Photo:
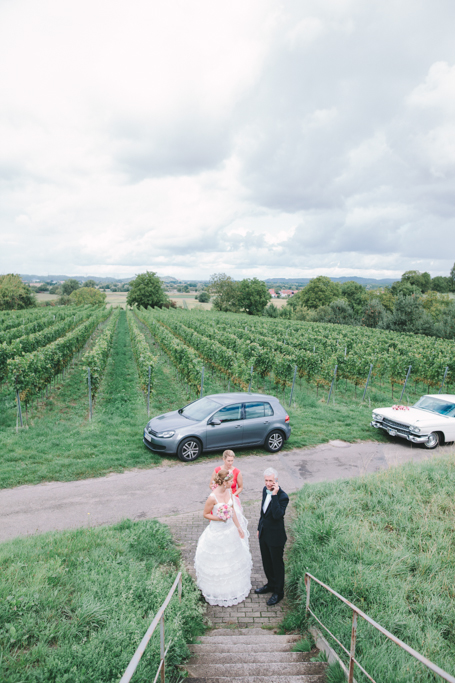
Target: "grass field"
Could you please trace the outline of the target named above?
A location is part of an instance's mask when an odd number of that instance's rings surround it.
[[[133,522],[127,520],[111,527],[86,528],[68,532],[50,533],[0,544],[0,678],[3,683],[109,683],[119,680],[158,609],[169,591],[179,569],[183,571],[183,599],[180,607],[176,594],[166,611],[166,642],[172,644],[166,660],[167,666],[179,664],[189,654],[186,644],[203,631],[202,615],[203,605],[193,582],[183,569],[168,528],[155,521]],[[157,629],[145,652],[134,678],[135,683],[151,683],[159,665],[159,634]]]
[[[291,530],[294,541],[289,554],[287,566],[289,593],[292,597],[292,611],[286,618],[287,628],[306,627],[304,574],[307,570],[352,602],[387,629],[453,675],[455,667],[455,547],[453,536],[455,521],[455,460],[453,455],[420,464],[410,464],[360,479],[305,486],[293,498],[296,519]],[[359,618],[357,644],[358,659],[375,680],[385,683],[424,683],[441,679],[425,673],[426,669]],[[352,611],[313,582],[311,590],[312,609],[328,628],[349,648]],[[366,680],[357,668],[355,675],[359,683]]]
[[[29,409],[24,430],[16,431],[16,406],[14,397],[6,384],[0,391],[0,488],[56,480],[72,480],[102,475],[134,468],[148,468],[164,462],[176,464],[176,456],[161,456],[152,453],[142,444],[142,434],[147,418],[145,397],[140,390],[126,322],[126,313],[122,311],[114,338],[111,356],[95,402],[93,420],[89,423],[86,375],[78,359],[63,380],[51,387],[48,399],[42,398]],[[292,434],[284,449],[315,446],[335,439],[349,442],[368,440],[387,442],[390,438],[381,430],[375,430],[369,426],[372,408],[389,405],[399,400],[399,395],[392,396],[389,382],[375,379],[369,388],[366,400],[362,403],[362,391],[344,380],[339,380],[327,406],[328,389],[316,388],[303,380],[297,379],[291,406],[289,385],[284,391],[269,380],[253,375],[252,390],[277,396],[290,414]],[[153,377],[153,391],[151,401],[151,416],[180,408],[196,398],[163,351],[157,346],[144,326],[139,323],[158,359]],[[204,384],[204,395],[239,389],[206,364]],[[428,388],[410,381],[403,399],[404,403],[413,404]],[[265,452],[262,448],[238,450],[238,455]],[[219,454],[207,454],[209,459]]]
[[[142,444],[142,432],[147,419],[145,398],[140,390],[126,322],[126,314],[122,311],[114,338],[112,353],[95,403],[93,421],[88,422],[88,403],[85,373],[78,359],[63,380],[52,387],[48,399],[43,398],[27,413],[27,427],[16,433],[16,403],[6,384],[0,392],[0,488],[53,480],[65,481],[119,472],[135,467],[148,468],[163,462],[176,463],[176,456],[160,456],[152,453]],[[360,400],[362,393],[343,381],[338,382],[328,407],[326,389],[318,391],[304,381],[297,380],[292,405],[289,407],[290,387],[284,392],[269,381],[253,376],[252,390],[276,395],[282,402],[291,417],[292,434],[284,449],[312,446],[335,439],[351,442],[359,440],[388,441],[384,432],[370,428],[371,408],[393,403],[389,384],[373,384],[364,403]],[[151,416],[176,409],[196,398],[164,353],[155,344],[147,331],[146,336],[158,358],[153,378],[154,388],[151,401]],[[204,395],[236,389],[206,365]],[[404,401],[412,404],[427,388],[410,382]],[[239,451],[238,455],[265,452],[260,448]],[[209,453],[208,458],[219,456]]]

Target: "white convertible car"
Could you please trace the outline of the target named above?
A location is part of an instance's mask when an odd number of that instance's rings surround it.
[[[455,441],[455,395],[441,394],[439,395],[423,395],[413,407],[397,405],[391,407],[381,408],[373,410],[371,426],[383,429],[391,436],[404,438],[414,443],[422,443],[429,449],[435,448],[440,444]]]

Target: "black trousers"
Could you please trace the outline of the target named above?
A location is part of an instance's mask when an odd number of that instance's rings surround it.
[[[267,585],[272,592],[280,595],[284,595],[285,570],[283,558],[284,550],[284,546],[271,546],[260,537],[259,542],[260,548],[264,571],[267,578]]]

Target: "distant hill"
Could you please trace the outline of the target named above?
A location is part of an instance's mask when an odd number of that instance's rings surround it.
[[[377,287],[390,285],[397,281],[397,279],[390,279],[386,278],[382,279],[366,278],[355,276],[349,276],[347,277],[339,277],[337,278],[333,277],[329,278],[334,282],[337,282],[341,284],[348,281],[354,281],[364,286],[373,286]],[[289,284],[304,285],[308,284],[312,278],[269,278],[264,281],[268,284],[273,285]]]
[[[124,278],[122,279],[110,277],[87,276],[83,276],[51,275],[53,274],[45,275],[35,275],[21,274],[20,276],[23,281],[30,283],[36,281],[42,282],[45,281],[64,281],[70,279],[75,279],[80,282],[84,282],[88,280],[93,280],[98,283],[103,284],[113,283],[122,284],[132,281],[135,277]],[[177,282],[177,279],[170,276],[159,277],[164,282]]]

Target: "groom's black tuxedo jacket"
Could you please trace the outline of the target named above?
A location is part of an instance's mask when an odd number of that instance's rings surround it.
[[[287,539],[284,523],[284,516],[289,499],[286,493],[280,488],[277,494],[271,496],[271,500],[264,514],[263,507],[266,496],[266,488],[264,486],[261,507],[261,513],[258,526],[259,538],[271,546],[284,546]]]

